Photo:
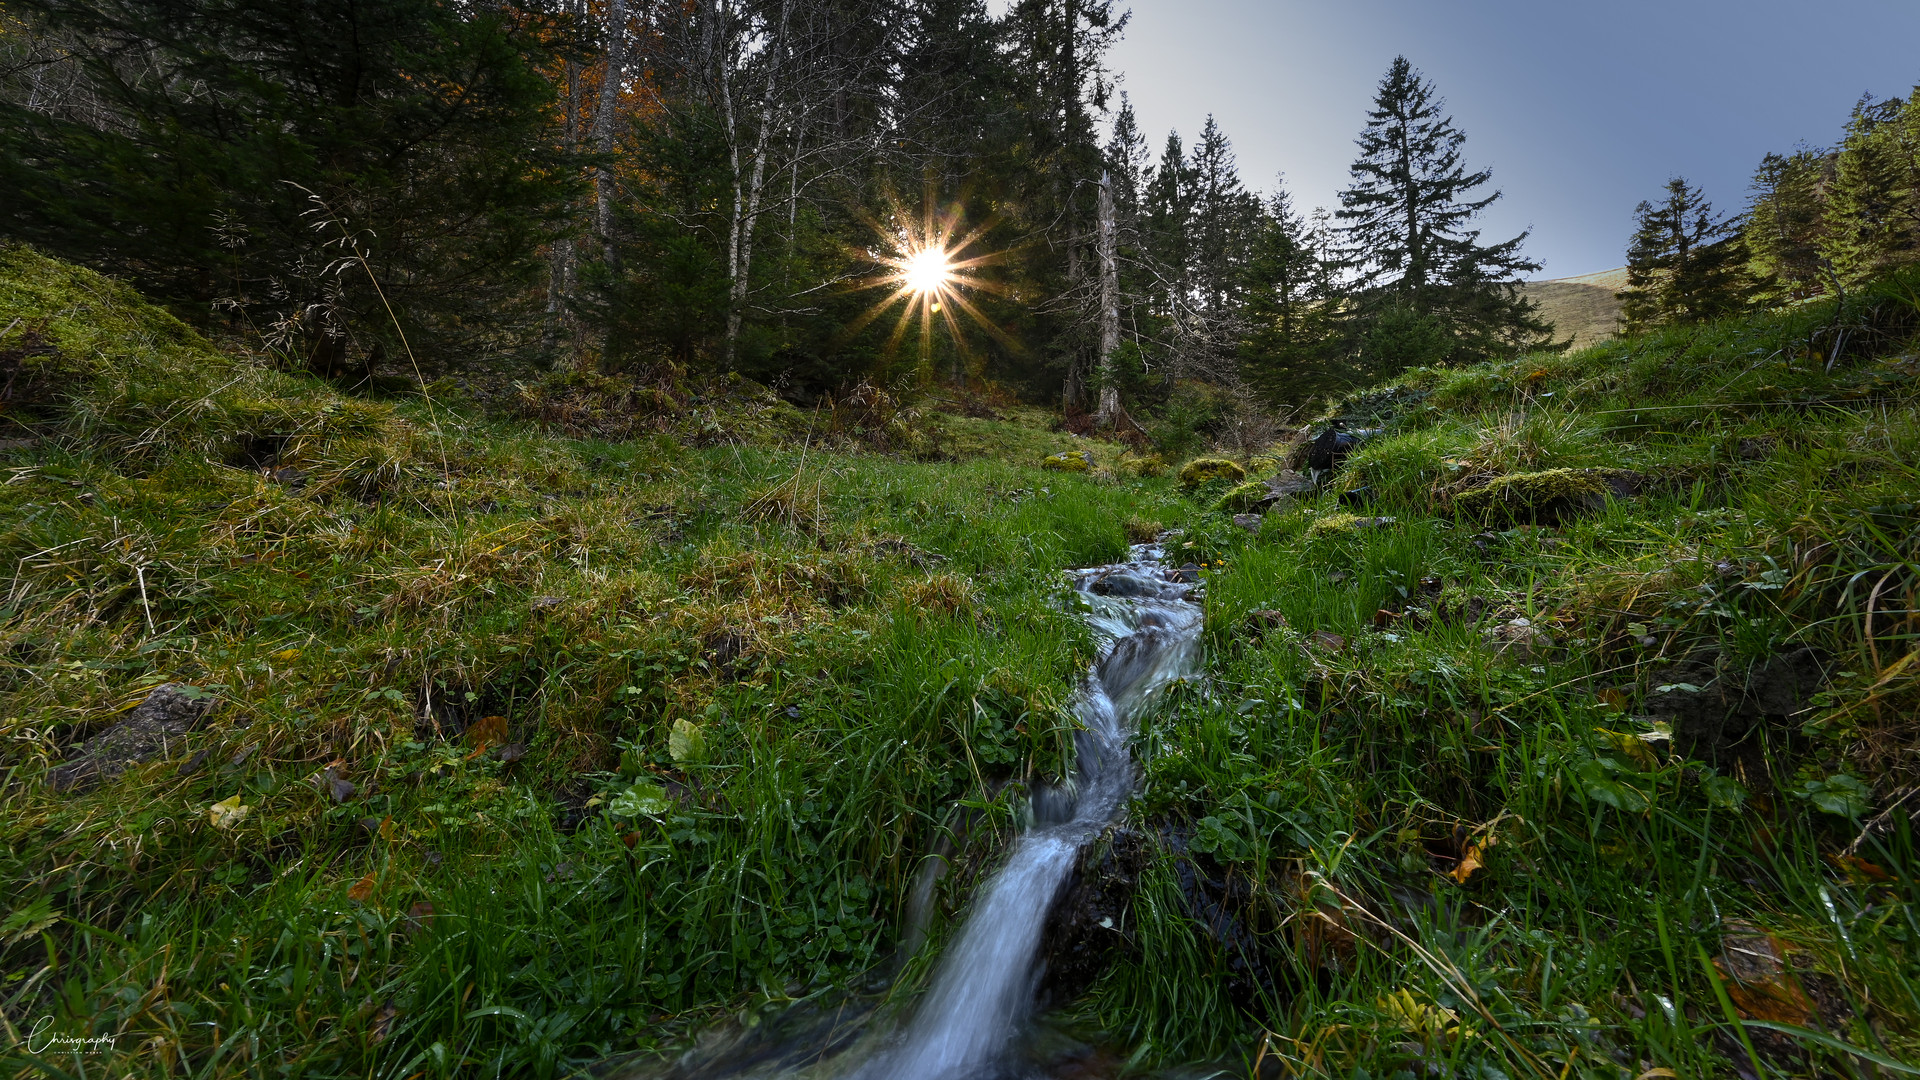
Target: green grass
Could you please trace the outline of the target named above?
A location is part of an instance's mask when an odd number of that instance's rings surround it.
[[[1141,737],[1147,780],[1135,814],[1158,839],[1159,864],[1134,901],[1138,943],[1078,1009],[1085,1025],[1172,1061],[1277,1059],[1287,1075],[1416,1075],[1435,1068],[1488,1076],[1780,1075],[1871,1075],[1871,1063],[1920,1061],[1920,870],[1906,813],[1895,811],[1848,853],[1865,820],[1914,789],[1920,696],[1914,648],[1920,567],[1920,420],[1912,354],[1915,313],[1880,297],[1837,313],[1832,305],[1605,345],[1579,354],[1409,377],[1386,435],[1362,448],[1325,496],[1267,520],[1258,538],[1210,524],[1197,529],[1227,565],[1207,573],[1211,691],[1187,695]],[[1734,677],[1804,644],[1827,651],[1837,675],[1801,714],[1762,722],[1733,746],[1679,745],[1646,718],[1660,675],[1680,659],[1714,649]],[[1640,470],[1645,492],[1558,525],[1490,525],[1452,513],[1453,496],[1506,474],[1591,466]],[[1746,924],[1764,929],[1796,973],[1754,990],[1708,977]],[[1389,528],[1312,530],[1341,512],[1336,491],[1357,488]],[[1488,630],[1524,617],[1555,645],[1528,653],[1490,649]],[[1803,343],[1837,323],[1874,343],[1833,366]]]
[[[0,547],[13,576],[0,625],[0,719],[7,741],[3,1015],[13,1031],[110,1038],[111,1049],[39,1055],[34,1066],[82,1075],[554,1075],[618,1051],[668,1045],[714,1015],[827,990],[886,971],[914,866],[967,806],[1005,825],[1022,784],[1060,775],[1070,738],[1066,704],[1092,643],[1062,602],[1062,568],[1118,558],[1134,533],[1177,509],[1163,482],[1060,476],[1034,466],[1073,441],[1033,424],[945,418],[931,428],[938,464],[726,432],[608,443],[565,439],[420,399],[367,403],[244,358],[224,356],[113,284],[11,248],[0,279],[0,325],[53,344],[24,357],[36,394],[18,416],[33,440],[0,461]],[[164,681],[195,685],[219,701],[208,723],[165,754],[89,791],[54,793],[42,779],[70,748]],[[248,812],[235,829],[214,828],[209,807],[237,796]],[[109,299],[112,333],[79,335]],[[675,727],[696,736],[703,752],[674,752]],[[344,802],[311,780],[352,783]],[[973,829],[975,861],[996,832]]]
[[[1175,557],[1207,566],[1207,675],[1175,687],[1136,745],[1143,777],[1131,820],[1148,847],[1122,950],[1063,1020],[1145,1068],[1203,1062],[1303,1076],[1863,1076],[1920,1058],[1920,865],[1900,799],[1920,778],[1920,692],[1914,320],[1896,292],[1461,371],[1412,373],[1392,396],[1393,416],[1326,491],[1246,532],[1212,508],[1222,489],[1131,477],[1118,447],[1067,437],[1037,411],[986,420],[905,408],[876,433],[730,387],[622,442],[564,437],[566,422],[626,422],[598,400],[552,409],[551,429],[490,417],[455,392],[369,401],[204,342],[112,283],[14,248],[0,251],[0,363],[22,371],[0,457],[0,733],[5,734],[0,1005],[18,1076],[568,1076],[611,1056],[675,1050],[709,1027],[848,992],[911,991],[1017,823],[1024,788],[1067,767],[1070,694],[1092,648],[1059,570],[1112,559],[1162,526],[1183,527]],[[1717,746],[1648,723],[1672,666],[1711,648],[1733,679],[1805,644],[1831,655],[1835,677],[1804,711]],[[61,758],[162,682],[191,683],[218,700],[205,726],[117,780],[62,794],[43,782]],[[1563,468],[1634,469],[1642,494],[1540,526],[1458,516],[1454,499],[1501,476]],[[955,845],[932,943],[895,979],[905,892],[942,837]],[[1757,926],[1777,941],[1795,980],[1750,987],[1709,976]],[[28,1055],[18,1041],[46,1017],[50,1033],[111,1043]],[[1041,471],[1042,456],[1088,448],[1090,474]],[[1493,647],[1521,618],[1553,644]],[[209,810],[237,796],[247,816],[220,829]],[[1394,520],[1367,528],[1314,528],[1339,514]]]

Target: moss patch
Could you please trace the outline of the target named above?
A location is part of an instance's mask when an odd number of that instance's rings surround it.
[[[1213,481],[1225,480],[1238,483],[1246,478],[1246,470],[1237,463],[1224,458],[1197,458],[1186,463],[1179,471],[1178,480],[1183,489],[1191,490]]]

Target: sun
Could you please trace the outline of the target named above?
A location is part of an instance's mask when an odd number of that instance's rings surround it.
[[[878,244],[851,252],[856,258],[878,268],[880,274],[855,281],[854,288],[886,289],[886,294],[847,326],[846,334],[856,333],[890,307],[901,306],[899,317],[887,339],[887,349],[897,348],[913,323],[918,323],[919,350],[923,358],[931,356],[935,323],[943,323],[962,353],[970,352],[958,314],[987,335],[1016,350],[1020,346],[973,304],[968,294],[1003,291],[1003,286],[978,271],[1001,260],[1005,254],[977,250],[992,221],[964,229],[958,205],[939,212],[930,197],[921,214],[911,214],[894,199],[889,221],[871,220]]]
[[[902,259],[898,275],[900,282],[916,295],[940,294],[954,279],[953,270],[946,251],[939,247],[928,247],[911,253]]]

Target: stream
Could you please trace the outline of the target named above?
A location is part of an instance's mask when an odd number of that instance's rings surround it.
[[[1153,691],[1193,671],[1202,619],[1195,586],[1164,566],[1158,545],[1135,545],[1127,561],[1073,572],[1100,649],[1073,702],[1079,729],[1073,776],[1058,788],[1037,790],[1032,797],[1033,826],[1014,841],[1004,866],[983,886],[933,974],[932,983],[904,1027],[889,1035],[870,1027],[871,1009],[844,1008],[787,1018],[781,1032],[712,1042],[687,1054],[664,1076],[716,1078],[834,1076],[860,1080],[971,1080],[1032,1075],[1012,1053],[1030,1025],[1042,963],[1038,950],[1050,910],[1086,846],[1123,817],[1136,772],[1127,744]]]

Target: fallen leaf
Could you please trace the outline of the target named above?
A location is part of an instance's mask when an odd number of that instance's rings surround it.
[[[508,734],[506,719],[502,716],[492,715],[483,717],[468,728],[466,734],[468,739],[477,749],[481,749],[506,742]]]
[[[1856,882],[1888,882],[1893,880],[1893,876],[1884,868],[1855,855],[1845,854],[1835,854],[1828,857],[1829,861]]]
[[[1327,650],[1337,652],[1344,651],[1347,645],[1346,639],[1340,635],[1324,630],[1316,630],[1310,636],[1310,640],[1316,645]]]
[[[1464,884],[1473,872],[1484,865],[1482,857],[1485,844],[1476,843],[1470,845],[1453,871],[1449,874],[1457,883]]]
[[[283,649],[272,654],[272,658],[278,661],[285,662],[296,659],[301,655],[301,651],[296,648]]]
[[[237,794],[230,798],[214,804],[209,808],[209,822],[214,828],[225,831],[233,830],[251,814],[252,807],[241,804],[242,795]]]
[[[378,1011],[370,1028],[368,1038],[370,1044],[377,1045],[386,1040],[401,1012],[390,998]]]
[[[1617,688],[1608,688],[1600,691],[1596,696],[1598,700],[1603,706],[1616,711],[1624,711],[1627,707],[1629,699],[1625,691]]]
[[[1813,1020],[1816,1007],[1787,971],[1781,957],[1783,950],[1765,930],[1750,922],[1734,920],[1727,922],[1720,955],[1712,963],[1742,1018],[1805,1026]]]
[[[357,789],[354,784],[338,776],[330,776],[326,782],[328,790],[335,803],[343,803],[352,797]]]
[[[498,756],[503,763],[512,764],[525,757],[527,749],[526,744],[519,742],[505,744],[500,748]]]
[[[375,874],[370,872],[357,881],[348,891],[349,899],[358,902],[365,902],[372,896],[376,882]]]
[[[435,906],[429,901],[421,900],[412,905],[403,924],[405,931],[410,935],[430,929],[435,915]]]
[[[1402,618],[1402,614],[1386,609],[1378,609],[1373,617],[1373,625],[1380,627],[1390,626]]]

